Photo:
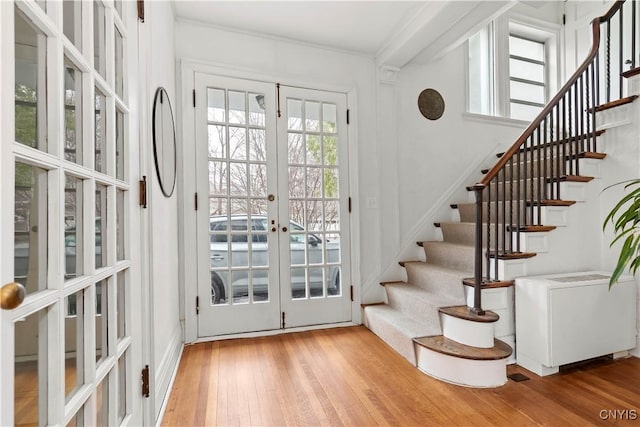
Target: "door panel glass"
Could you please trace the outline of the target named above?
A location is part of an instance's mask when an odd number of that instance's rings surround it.
[[[208,128],[209,152],[209,158],[226,158],[226,144],[227,140],[226,133],[226,127],[218,125],[209,125]]]
[[[249,158],[251,161],[255,161],[266,162],[266,129],[249,129]]]
[[[246,128],[229,127],[229,147],[230,153],[229,155],[230,159],[241,160],[246,160],[247,153],[246,142]]]
[[[107,186],[99,184],[96,186],[95,207],[96,205],[95,216],[95,269],[107,266],[107,236],[106,232],[107,216]]]
[[[96,335],[95,339],[96,345],[96,365],[97,365],[108,356],[108,326],[109,322],[108,315],[108,283],[113,281],[112,279],[98,282],[95,286],[96,304],[96,315],[95,320],[96,330]]]
[[[240,124],[245,124],[246,122],[245,95],[246,96],[245,92],[228,91],[228,101],[229,109],[228,113],[229,119],[229,123]]]
[[[15,163],[15,201],[14,222],[15,226],[14,237],[14,275],[15,281],[25,286],[27,294],[30,294],[45,289],[47,284],[48,247],[48,175],[47,171],[39,168],[21,163]]]
[[[127,332],[126,327],[127,290],[126,281],[127,269],[117,273],[117,293],[116,316],[116,338],[119,340],[125,337]]]
[[[214,122],[226,122],[225,91],[222,89],[214,89],[210,88],[207,90],[208,110],[207,114],[208,116],[208,120]]]
[[[123,37],[118,28],[114,28],[115,46],[115,90],[117,95],[122,99],[124,92],[124,54]]]
[[[125,115],[120,110],[116,108],[115,126],[116,146],[116,178],[121,180],[125,180],[125,159],[126,155],[125,148]]]
[[[94,1],[94,8],[93,12],[94,16],[94,67],[103,78],[106,78],[106,57],[105,53],[106,49],[105,47],[106,35],[105,7],[103,6],[102,1]]]
[[[65,298],[65,380],[65,401],[67,402],[84,383],[84,344],[85,326],[83,321],[85,314],[85,291],[81,290]]]
[[[125,260],[125,219],[124,215],[125,207],[125,191],[118,189],[116,192],[116,224],[117,228],[116,233],[116,257],[117,261]]]
[[[47,94],[46,73],[47,61],[46,38],[42,32],[38,31],[31,21],[16,7],[15,12],[15,140],[31,147],[47,151]]]
[[[16,426],[39,425],[47,425],[47,409],[48,377],[47,373],[48,351],[47,343],[48,323],[48,309],[45,308],[15,322],[15,359],[14,367],[15,371],[14,384],[14,420]]]
[[[101,172],[106,172],[106,166],[107,156],[106,145],[107,137],[106,133],[107,129],[106,114],[106,96],[101,91],[96,88],[95,93],[95,134],[94,138],[95,144],[95,170]]]
[[[79,2],[74,0],[63,0],[63,31],[65,36],[80,50],[82,50],[82,6],[83,2]]]
[[[130,410],[127,406],[128,397],[127,374],[127,359],[129,351],[126,351],[118,360],[117,366],[118,382],[118,407],[117,411],[118,417],[118,426],[122,422]]]
[[[109,421],[108,417],[109,413],[108,409],[109,407],[109,374],[105,378],[96,388],[96,410],[97,414],[96,421],[96,427],[104,427],[109,426]]]
[[[289,143],[288,158],[288,183],[290,230],[289,249],[291,269],[291,295],[292,299],[311,298],[320,298],[339,294],[340,268],[339,185],[338,155],[337,134],[337,108],[335,104],[309,100],[288,99],[288,130],[287,138]],[[304,122],[304,127],[297,125]]]
[[[82,123],[82,74],[74,64],[67,58],[65,58],[64,88],[65,128],[65,142],[64,151],[65,159],[79,164],[83,164]]]
[[[302,101],[293,99],[288,99],[287,102],[288,120],[287,122],[289,130],[303,131],[302,110]]]
[[[83,212],[82,208],[83,204],[83,182],[81,179],[66,175],[65,196],[64,240],[65,244],[65,279],[68,280],[83,275],[84,249],[84,241],[82,236]]]
[[[264,127],[266,123],[265,106],[265,99],[263,94],[250,93],[248,94],[249,110],[249,125]]]

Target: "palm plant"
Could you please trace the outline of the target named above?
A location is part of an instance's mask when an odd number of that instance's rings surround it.
[[[610,247],[623,240],[616,266],[611,276],[609,284],[609,289],[613,286],[627,268],[634,276],[640,265],[640,179],[634,179],[617,183],[607,187],[606,189],[619,185],[624,185],[624,190],[635,187],[632,191],[624,195],[612,209],[604,220],[603,227],[603,231],[606,229],[608,224],[612,224],[615,237],[611,242]]]

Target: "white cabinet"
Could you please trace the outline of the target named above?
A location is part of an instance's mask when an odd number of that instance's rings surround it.
[[[590,272],[568,273],[531,277],[516,278],[515,302],[516,322],[516,358],[518,364],[540,375],[548,375],[558,372],[559,366],[604,355],[622,352],[634,348],[636,344],[636,298],[637,286],[635,280],[630,277],[623,278],[609,290],[608,282],[609,277],[606,272],[594,271]]]

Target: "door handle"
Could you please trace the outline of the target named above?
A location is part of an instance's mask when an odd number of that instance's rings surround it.
[[[18,283],[8,283],[3,286],[0,290],[0,307],[5,310],[10,310],[20,306],[23,301],[25,297],[26,293],[24,286]]]
[[[212,260],[216,261],[220,261],[224,260],[224,257],[220,255],[218,255],[216,254],[211,257]]]
[[[282,230],[283,232],[287,232],[288,230],[289,229],[285,226],[281,228],[283,229]]]

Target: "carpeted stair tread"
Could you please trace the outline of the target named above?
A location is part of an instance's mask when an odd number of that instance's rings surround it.
[[[471,222],[441,222],[440,225],[444,242],[468,245],[474,245],[475,239],[475,232],[476,224]]]
[[[425,241],[423,244],[427,264],[434,264],[468,273],[474,272],[474,264],[475,250],[474,246],[437,241]]]
[[[441,334],[441,329],[439,323],[437,325],[429,324],[412,319],[406,314],[387,305],[377,305],[365,307],[365,323],[368,328],[415,366],[416,360],[413,339],[417,337]]]
[[[453,298],[461,304],[464,303],[464,289],[461,285],[464,278],[469,276],[463,272],[458,270],[435,264],[431,264],[424,262],[413,262],[406,264],[405,268],[407,272],[407,282],[408,282],[425,290],[436,294],[447,295],[448,298]]]
[[[390,306],[409,314],[416,318],[420,317],[426,312],[434,308],[433,313],[437,318],[437,309],[444,307],[449,307],[459,304],[460,300],[455,293],[442,294],[438,293],[430,292],[418,286],[408,283],[403,284],[395,284],[386,286],[386,290]],[[431,320],[432,316],[430,313],[429,317]]]
[[[507,358],[512,354],[512,350],[509,345],[498,339],[494,339],[494,346],[491,348],[481,348],[464,345],[440,335],[435,336],[428,336],[414,339],[415,343],[433,351],[455,357],[473,360],[499,360]]]

